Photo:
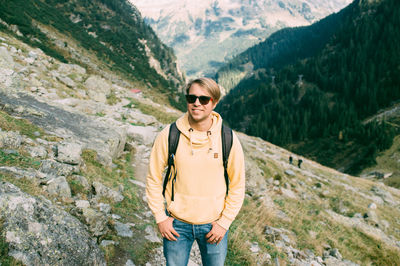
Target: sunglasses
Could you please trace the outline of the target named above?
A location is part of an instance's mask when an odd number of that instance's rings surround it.
[[[210,100],[214,100],[210,97],[208,96],[198,96],[191,94],[187,94],[189,95],[185,95],[187,103],[188,103],[192,104],[196,102],[197,99],[199,99],[199,101],[202,105],[206,105],[208,104]]]

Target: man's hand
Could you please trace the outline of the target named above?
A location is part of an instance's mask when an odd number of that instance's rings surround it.
[[[167,218],[167,219],[157,224],[158,226],[158,228],[163,238],[165,238],[171,241],[176,241],[177,239],[175,238],[180,236],[175,230],[173,227],[173,222],[174,218],[170,217]]]
[[[206,235],[207,241],[208,243],[213,244],[219,244],[224,237],[227,230],[222,227],[215,222],[213,222],[211,231]]]

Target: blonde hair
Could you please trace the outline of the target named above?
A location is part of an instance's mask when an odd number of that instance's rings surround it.
[[[189,82],[186,86],[186,94],[189,94],[190,87],[194,84],[198,84],[199,85],[203,88],[206,89],[213,99],[214,102],[218,102],[221,96],[221,93],[220,86],[212,79],[204,77],[200,78],[199,78],[189,81]]]

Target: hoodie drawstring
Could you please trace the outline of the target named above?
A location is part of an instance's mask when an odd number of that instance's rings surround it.
[[[191,151],[191,155],[195,155],[194,154],[192,143],[192,134],[191,133],[193,132],[193,128],[189,128],[189,135],[190,145]]]

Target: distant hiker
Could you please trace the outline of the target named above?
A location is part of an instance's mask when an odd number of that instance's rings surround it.
[[[238,213],[244,200],[245,184],[245,172],[244,157],[241,145],[236,135],[228,128],[222,125],[222,119],[220,115],[213,111],[221,96],[220,88],[214,80],[207,78],[199,78],[189,82],[186,87],[187,112],[175,122],[163,129],[158,135],[154,143],[151,153],[147,178],[146,191],[149,207],[154,215],[163,239],[164,256],[168,265],[187,265],[193,242],[197,242],[200,248],[203,265],[224,265],[228,247],[228,229]],[[168,165],[167,174],[163,182],[162,173]]]
[[[292,164],[293,164],[293,157],[291,155],[289,158],[289,163]]]
[[[303,159],[299,159],[298,162],[298,167],[301,168],[301,165],[303,161],[301,160]]]

